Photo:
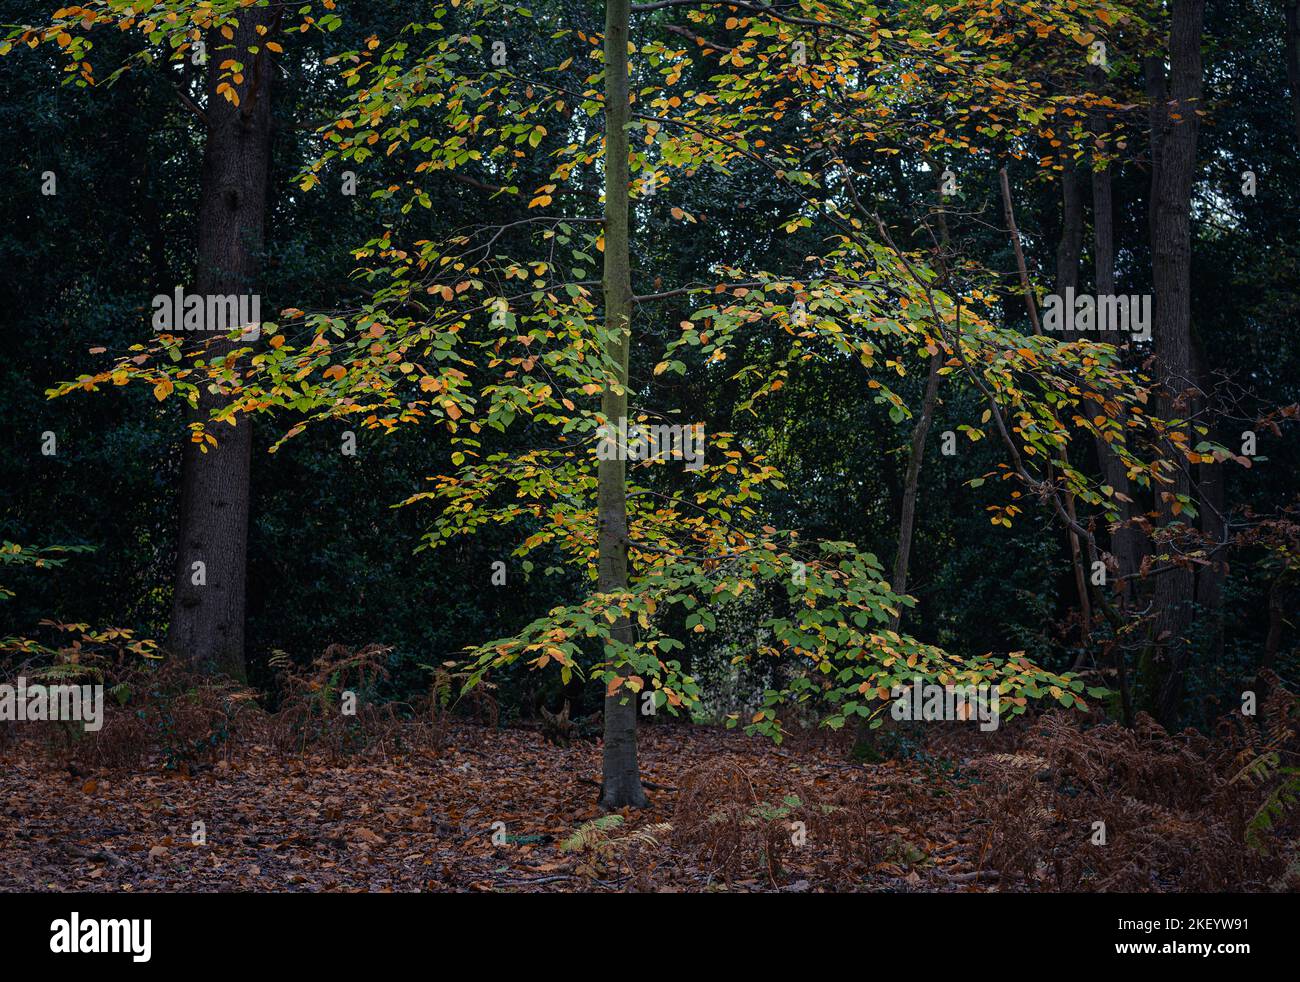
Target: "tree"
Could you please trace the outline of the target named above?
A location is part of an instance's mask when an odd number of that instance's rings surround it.
[[[283,4],[269,0],[223,0],[219,4],[177,0],[143,15],[123,0],[98,0],[87,5],[54,10],[45,26],[16,28],[0,52],[7,53],[14,44],[52,43],[67,57],[68,80],[82,87],[98,84],[89,58],[93,31],[102,24],[138,33],[146,44],[107,77],[111,83],[136,64],[152,65],[156,58],[205,66],[206,109],[200,108],[179,85],[177,96],[206,129],[197,219],[198,265],[193,291],[210,311],[213,297],[248,297],[255,294],[263,240],[271,134],[272,53],[282,49],[275,36],[282,22]],[[190,395],[190,439],[183,447],[180,513],[168,647],[200,670],[243,678],[251,425],[227,414],[230,429],[218,441],[203,426],[225,403],[225,393],[214,383],[195,387]],[[218,379],[228,356],[248,340],[250,325],[241,323],[234,332],[207,345],[208,360],[195,362],[195,370]],[[153,393],[161,401],[170,394],[174,384],[160,380]],[[192,329],[178,308],[171,330]],[[299,9],[305,17],[312,8],[309,3]]]
[[[604,46],[605,58],[604,117],[605,121],[604,298],[608,358],[615,366],[615,376],[606,384],[600,408],[607,426],[627,419],[628,363],[632,329],[631,263],[629,229],[630,183],[628,163],[629,84],[628,63],[630,0],[607,0]],[[645,806],[637,761],[636,726],[637,707],[630,692],[617,691],[605,697],[603,767],[600,803],[605,809]],[[599,590],[609,595],[627,590],[628,583],[628,526],[626,510],[626,464],[621,453],[598,462],[598,536]],[[632,642],[632,627],[626,616],[620,616],[612,628],[613,636],[624,645]]]
[[[1180,514],[1194,508],[1188,462],[1200,461],[1188,420],[1195,415],[1199,389],[1193,363],[1190,299],[1191,219],[1191,191],[1196,175],[1197,143],[1201,115],[1202,69],[1201,39],[1205,0],[1174,0],[1170,13],[1168,78],[1159,56],[1147,59],[1148,93],[1150,97],[1152,164],[1151,226],[1154,302],[1153,334],[1159,377],[1164,389],[1157,412],[1172,423],[1171,435],[1183,455],[1161,479],[1167,489],[1158,493],[1158,507],[1167,529],[1181,524]],[[1166,646],[1167,660],[1155,709],[1160,720],[1170,726],[1178,715],[1190,649],[1184,636],[1192,622],[1195,578],[1193,569],[1179,557],[1177,540],[1170,538],[1160,559],[1168,567],[1155,583],[1157,617],[1153,628],[1156,642]]]
[[[1290,92],[1290,99],[1297,143],[1300,143],[1300,0],[1285,0],[1285,25],[1284,34],[1286,71]]]
[[[198,266],[194,292],[203,297],[218,295],[245,296],[256,293],[263,241],[271,146],[272,50],[282,11],[264,6],[247,8],[230,24],[208,28],[207,100],[203,118],[206,134],[198,213]],[[169,649],[205,671],[245,678],[244,643],[252,422],[233,418],[214,446],[201,439],[186,442],[182,456],[180,521],[171,622],[167,641]],[[190,422],[202,425],[226,399],[211,387],[199,389]],[[227,339],[208,348],[208,365],[217,368],[244,340]],[[246,52],[253,52],[251,66],[242,63]]]
[[[1105,497],[1080,469],[1056,463],[1070,436],[1127,428],[1160,436],[1160,422],[1140,411],[1146,392],[1106,346],[1024,334],[1004,322],[986,270],[956,279],[895,243],[889,229],[857,191],[854,171],[882,140],[887,148],[968,147],[975,136],[1032,131],[1046,116],[1030,79],[1004,80],[1007,66],[985,50],[953,46],[932,23],[944,10],[918,7],[854,20],[811,3],[799,13],[742,6],[743,18],[714,5],[648,4],[638,11],[656,18],[687,7],[691,35],[727,38],[684,50],[672,23],[654,20],[638,45],[635,94],[617,6],[604,38],[555,17],[488,0],[454,9],[330,59],[350,93],[320,130],[321,150],[300,175],[308,192],[332,164],[382,155],[405,174],[375,195],[404,214],[432,206],[426,183],[450,172],[486,195],[518,201],[517,212],[496,222],[434,235],[386,225],[355,249],[365,301],[348,311],[286,309],[265,324],[266,346],[233,346],[218,363],[163,336],[60,391],[135,380],[194,401],[210,383],[226,398],[194,430],[204,441],[235,415],[278,412],[294,420],[274,449],[316,423],[346,419],[381,433],[423,423],[445,435],[452,469],[404,502],[439,505],[427,542],[434,549],[487,527],[519,529],[511,557],[522,575],[584,572],[595,589],[465,653],[470,686],[517,662],[599,682],[609,705],[604,804],[636,804],[634,703],[676,713],[698,704],[698,682],[677,657],[676,624],[691,638],[715,632],[725,614],[750,618],[754,642],[737,664],[780,658],[783,665],[754,714],[728,722],[781,740],[791,711],[813,710],[833,729],[859,719],[878,726],[896,688],[913,680],[996,685],[1016,715],[1035,697],[1084,706],[1085,682],[1037,667],[1020,652],[959,656],[894,629],[910,599],[891,586],[877,557],[849,541],[813,541],[770,523],[763,493],[786,491],[782,474],[749,439],[725,432],[710,434],[707,459],[685,480],[668,479],[664,458],[615,467],[599,453],[601,427],[646,420],[652,386],[689,373],[735,390],[741,415],[807,367],[857,363],[867,370],[871,403],[898,425],[912,414],[890,382],[915,367],[960,380],[984,408],[959,428],[973,444],[992,434],[1007,455],[995,470],[967,483],[1009,489],[988,511],[993,528],[1009,528],[1028,498],[1049,502],[1055,516],[1092,545],[1091,534],[1063,509],[1063,494],[1097,507]],[[635,288],[629,248],[632,197],[689,229],[703,222],[678,204],[650,202],[703,172],[726,175],[743,168],[784,189],[793,211],[770,220],[804,245],[778,270],[716,256],[698,280]],[[500,24],[568,43],[555,66],[497,56]],[[675,332],[631,333],[632,307],[684,304]],[[746,345],[780,349],[771,374],[734,361]],[[591,214],[586,179],[604,165],[604,214]],[[973,92],[993,93],[974,110],[944,114]],[[601,72],[580,64],[597,44],[610,52]],[[954,24],[978,26],[998,16],[961,9]],[[1043,25],[1034,15],[1008,29],[1035,37]],[[587,272],[605,251],[602,294]],[[1127,464],[1148,466],[1124,448]],[[524,432],[526,447],[504,441]]]
[[[1093,240],[1094,280],[1098,296],[1112,296],[1116,294],[1113,175],[1109,142],[1104,137],[1111,125],[1103,112],[1093,116],[1092,130],[1098,142],[1096,163],[1090,168],[1093,211]],[[1126,602],[1132,594],[1131,578],[1135,576],[1140,564],[1143,546],[1141,535],[1133,525],[1134,506],[1127,469],[1114,451],[1109,441],[1099,436],[1094,442],[1103,482],[1115,490],[1116,519],[1112,526],[1109,550],[1114,557],[1113,575],[1121,586],[1121,603]]]

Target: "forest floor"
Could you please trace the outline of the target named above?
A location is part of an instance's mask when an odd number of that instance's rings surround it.
[[[818,891],[823,889],[885,891],[1015,889],[994,872],[979,869],[981,830],[953,806],[961,791],[944,773],[911,760],[854,765],[841,746],[823,741],[792,747],[709,727],[647,726],[641,735],[641,765],[651,807],[632,813],[606,836],[592,831],[588,849],[560,848],[581,824],[596,818],[601,752],[596,742],[551,747],[538,731],[455,724],[442,748],[377,759],[361,756],[332,759],[321,751],[289,757],[261,745],[199,768],[89,771],[60,763],[40,746],[17,741],[0,752],[0,891],[309,891]],[[801,832],[781,803],[799,795],[822,800],[878,800],[871,849],[849,868],[821,826]],[[681,847],[663,823],[674,823],[708,796],[734,794],[737,788],[748,803]],[[917,791],[941,807],[908,808],[899,787]],[[626,838],[640,828],[650,839]]]

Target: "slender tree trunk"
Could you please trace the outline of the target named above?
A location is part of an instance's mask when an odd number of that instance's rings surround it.
[[[906,594],[910,562],[910,554],[914,531],[916,502],[918,497],[920,475],[929,430],[932,424],[938,391],[939,375],[944,359],[941,349],[931,357],[920,415],[913,429],[909,458],[900,511],[900,527],[893,572],[892,588],[896,594]],[[940,176],[939,205],[936,215],[940,230],[937,262],[946,269],[946,253],[949,243],[948,227],[943,209],[942,180]],[[901,611],[891,619],[891,628],[897,632],[901,623]],[[901,182],[901,168],[899,174],[899,188],[906,204],[910,204],[910,197],[905,195],[906,186]]]
[[[1133,512],[1126,466],[1107,441],[1099,437],[1095,441],[1103,481],[1117,492],[1118,525],[1111,533],[1111,547],[1116,576],[1123,577],[1136,572],[1141,562],[1142,542],[1139,532],[1129,525]],[[1114,264],[1114,216],[1112,170],[1109,164],[1103,169],[1093,169],[1091,173],[1094,219],[1094,255],[1096,292],[1099,297],[1114,295],[1116,286]],[[1095,596],[1115,635],[1101,650],[1101,663],[1113,665],[1120,694],[1122,719],[1126,727],[1133,728],[1135,721],[1135,709],[1129,677],[1125,644],[1118,635],[1122,623],[1113,605],[1108,605],[1101,587],[1097,587]],[[1103,138],[1110,124],[1103,114],[1097,113],[1092,117],[1091,128],[1099,141],[1099,150],[1109,152]],[[1120,580],[1119,592],[1121,609],[1136,587],[1130,580]],[[1104,74],[1099,68],[1091,77],[1099,90],[1105,83]],[[1080,670],[1085,666],[1088,651],[1081,651],[1073,669]],[[1094,561],[1100,558],[1094,547],[1088,557]]]
[[[1296,599],[1289,577],[1290,571],[1284,569],[1272,582],[1268,596],[1268,626],[1263,655],[1256,674],[1256,691],[1263,690],[1262,672],[1274,670],[1282,644],[1283,633],[1287,619],[1287,610],[1295,611]]]
[[[1165,80],[1163,63],[1148,60],[1148,90],[1155,98],[1152,108],[1153,177],[1151,211],[1154,302],[1153,336],[1157,375],[1165,390],[1156,407],[1161,418],[1187,418],[1192,410],[1184,391],[1194,388],[1190,314],[1191,192],[1195,177],[1202,85],[1201,45],[1205,0],[1172,0],[1169,51],[1169,78]],[[1165,645],[1166,661],[1155,708],[1158,720],[1172,727],[1180,714],[1185,673],[1191,652],[1184,638],[1192,621],[1195,579],[1191,569],[1176,568],[1158,575],[1155,586],[1156,642]],[[1191,489],[1184,461],[1164,492],[1187,495]],[[1157,506],[1165,525],[1176,520],[1171,503],[1157,492]],[[1185,425],[1180,429],[1189,448],[1198,439]]]
[[[1286,25],[1285,29],[1286,67],[1288,82],[1290,90],[1292,114],[1298,144],[1300,144],[1300,0],[1287,0],[1285,9]]]
[[[618,367],[618,384],[607,387],[602,398],[602,413],[607,424],[616,426],[627,414],[627,388],[632,298],[630,272],[628,119],[629,115],[628,47],[630,0],[607,0],[605,42],[605,201],[604,296],[606,327],[611,337],[609,354]],[[631,694],[625,689],[605,700],[602,784],[599,804],[604,808],[642,807],[647,803],[640,780],[637,753],[637,706]],[[628,536],[626,507],[625,460],[600,460],[598,471],[598,588],[603,594],[625,590],[628,583]],[[624,644],[632,642],[632,630],[627,618],[621,618],[612,626],[613,637]]]
[[[1078,290],[1084,226],[1083,172],[1071,158],[1067,158],[1061,177],[1062,199],[1062,229],[1057,251],[1057,270],[1056,287],[1058,294],[1063,294],[1066,287]]]
[[[1005,217],[1018,271],[1022,294],[1027,310],[1032,330],[1035,335],[1041,334],[1041,326],[1033,292],[1028,275],[1026,262],[1015,219],[1007,169],[1003,165],[999,172],[999,177]]]
[[[899,532],[891,584],[894,593],[906,594],[921,469],[929,430],[932,424],[938,391],[939,373],[944,361],[943,353],[940,349],[931,357],[921,410],[913,429],[907,470],[901,499]],[[859,718],[852,755],[859,759],[871,759],[879,756],[876,737],[866,718]],[[948,227],[941,197],[939,207],[934,212],[941,230],[936,259],[937,264],[944,267],[949,243]],[[895,175],[895,187],[905,208],[910,208],[911,200],[901,169],[894,157],[890,171]],[[891,619],[891,627],[895,632],[901,628],[902,608]],[[888,726],[891,721],[886,717],[883,725]]]
[[[208,38],[207,99],[206,115],[208,124],[200,188],[197,274],[193,292],[199,295],[253,295],[261,263],[271,128],[271,66],[264,40],[254,31],[258,25],[272,26],[278,15],[266,8],[251,7],[242,10],[232,43],[213,32]],[[251,423],[246,417],[233,426],[208,424],[220,443],[214,447],[187,442],[183,450],[181,511],[174,597],[168,643],[171,650],[202,671],[244,678],[245,592],[251,438]],[[230,56],[246,60],[245,83],[235,87],[241,99],[238,107],[217,92],[220,64]],[[221,404],[222,396],[204,390],[190,422],[208,421],[210,412]],[[213,359],[250,342],[222,340],[208,348]],[[247,63],[249,45],[261,45],[261,52]]]
[[[928,433],[932,423],[937,397],[940,369],[945,361],[941,350],[931,357],[921,411],[914,426],[900,512],[899,534],[891,584],[894,593],[901,595],[906,594],[920,477]],[[866,718],[860,718],[856,730],[852,755],[859,760],[875,760],[881,755],[876,734]],[[898,631],[901,625],[902,607],[891,619],[891,630]],[[894,725],[887,715],[883,725],[887,727]]]
[[[891,586],[896,594],[906,593],[920,472],[924,457],[925,447],[937,399],[939,372],[944,360],[941,352],[932,356],[921,411],[913,430],[908,467],[904,487],[900,517],[900,528]],[[901,611],[892,618],[891,628],[898,631],[901,621]]]
[[[1224,465],[1218,462],[1197,464],[1195,473],[1201,533],[1209,544],[1215,544],[1222,541],[1226,533],[1225,520],[1225,508]],[[1221,555],[1215,555],[1208,565],[1199,566],[1196,572],[1196,604],[1207,619],[1212,654],[1217,662],[1223,654],[1223,586],[1226,575],[1226,559]],[[1202,391],[1208,393],[1213,389],[1211,374],[1198,344],[1193,340],[1192,350],[1194,370]],[[1205,438],[1222,443],[1215,419],[1208,419],[1210,430]]]
[[[1034,335],[1041,335],[1041,325],[1016,222],[1007,171],[1004,165],[999,173],[1005,217],[1014,251],[1020,283]],[[1079,535],[1071,529],[1068,534],[1075,584],[1080,606],[1081,628],[1081,642],[1087,644],[1091,629],[1091,603],[1089,598]],[[1073,495],[1067,493],[1065,500],[1066,511],[1071,521],[1075,521],[1075,505]],[[1073,251],[1074,258],[1073,279],[1077,281],[1079,245],[1075,244]],[[1072,234],[1068,227],[1069,216],[1067,213],[1063,239]],[[1081,224],[1082,218],[1081,211],[1076,208],[1076,217]],[[1063,463],[1067,462],[1064,448],[1060,458]],[[1068,252],[1063,244],[1057,255]],[[1081,225],[1074,237],[1081,239]]]
[[[1139,568],[1142,554],[1141,534],[1129,524],[1133,515],[1133,505],[1124,499],[1132,497],[1126,466],[1107,441],[1099,437],[1095,441],[1103,482],[1124,497],[1117,500],[1119,523],[1110,536],[1111,551],[1115,561],[1114,575],[1118,577],[1130,576]],[[1114,267],[1114,226],[1112,173],[1109,166],[1102,170],[1095,170],[1092,175],[1094,222],[1094,248],[1096,289],[1099,296],[1115,295],[1116,285]],[[1122,603],[1135,589],[1129,580],[1121,580],[1120,594]]]
[[[1078,290],[1080,261],[1083,239],[1083,203],[1082,174],[1072,158],[1068,158],[1062,173],[1062,230],[1057,252],[1057,267],[1056,288],[1058,295],[1064,296],[1066,289]],[[1071,529],[1068,536],[1076,590],[1080,609],[1080,643],[1085,649],[1091,636],[1092,614],[1084,560],[1079,535]],[[1066,495],[1066,509],[1071,521],[1076,520],[1076,509],[1073,495]],[[1006,206],[1010,223],[1014,217],[1009,198]]]

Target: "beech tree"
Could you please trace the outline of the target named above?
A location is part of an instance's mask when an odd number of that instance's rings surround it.
[[[630,192],[628,132],[630,102],[628,57],[630,0],[607,0],[604,45],[605,78],[604,96],[605,184],[604,219],[604,316],[608,340],[607,357],[613,364],[613,377],[606,383],[600,410],[606,424],[626,419],[628,410],[628,369],[632,330],[631,251],[629,222]],[[636,749],[636,704],[612,685],[605,702],[601,804],[606,808],[641,807],[646,803],[640,780]],[[598,463],[598,590],[607,595],[628,590],[628,537],[626,465],[620,453]],[[620,612],[613,626],[612,637],[623,647],[633,642],[630,618]]]
[[[910,412],[874,371],[905,373],[909,352],[936,379],[957,372],[989,402],[980,424],[962,427],[972,441],[992,424],[1013,456],[1004,475],[1040,494],[1045,479],[1026,468],[1026,453],[1050,462],[1070,426],[1151,426],[1149,417],[1107,420],[1062,412],[1091,394],[1120,418],[1145,395],[1103,349],[999,328],[980,311],[994,296],[938,276],[921,254],[904,251],[861,199],[842,160],[900,131],[890,114],[931,95],[946,75],[1003,95],[965,118],[931,120],[905,144],[968,146],[971,135],[1043,119],[1033,82],[993,85],[1007,66],[952,46],[933,27],[939,8],[906,10],[896,25],[875,8],[850,26],[843,10],[810,3],[800,15],[752,5],[649,4],[633,8],[612,0],[602,38],[585,26],[552,33],[603,53],[601,70],[571,79],[576,54],[549,70],[493,57],[467,72],[463,53],[499,53],[490,25],[533,20],[521,7],[486,1],[410,30],[437,36],[417,55],[405,39],[334,58],[359,94],[323,131],[325,149],[302,175],[309,189],[332,160],[364,160],[382,139],[387,154],[414,157],[413,178],[375,195],[406,195],[403,211],[428,203],[422,176],[482,164],[484,192],[527,197],[529,210],[550,206],[581,167],[600,166],[605,182],[602,214],[535,215],[514,223],[537,251],[519,259],[492,251],[506,229],[490,228],[401,246],[385,231],[357,250],[363,279],[379,285],[361,312],[348,317],[290,309],[265,327],[268,345],[223,348],[214,421],[279,408],[301,415],[286,440],[314,421],[360,415],[362,425],[382,430],[431,419],[446,428],[460,470],[406,501],[442,504],[428,542],[433,548],[482,526],[530,519],[535,530],[514,551],[518,560],[546,550],[592,566],[593,594],[469,652],[470,684],[519,657],[574,675],[583,643],[599,644],[605,655],[588,674],[606,688],[603,806],[616,808],[645,802],[636,766],[637,711],[677,711],[698,699],[697,682],[667,655],[682,644],[662,631],[672,607],[696,633],[714,629],[719,608],[775,586],[788,594],[786,613],[764,622],[756,652],[792,654],[804,667],[743,725],[781,739],[783,705],[821,704],[832,727],[857,717],[878,726],[892,686],[905,676],[999,684],[1016,714],[1038,695],[1082,706],[1084,682],[1044,672],[1019,655],[962,660],[896,631],[901,609],[913,601],[890,586],[877,559],[847,543],[802,544],[796,531],[757,526],[763,485],[781,486],[781,474],[732,434],[710,434],[710,456],[690,493],[660,491],[663,460],[591,459],[601,429],[646,419],[631,407],[634,310],[677,296],[700,301],[649,376],[719,367],[745,332],[774,325],[792,344],[784,369],[758,380],[745,404],[775,395],[790,371],[819,358],[854,358],[872,372],[868,391],[897,420]],[[634,296],[630,211],[703,168],[721,170],[756,165],[801,192],[803,212],[780,219],[790,232],[825,222],[831,247],[794,274],[718,266],[719,280]],[[69,390],[132,377],[196,400],[195,364],[165,336],[102,373],[70,383]],[[556,445],[521,455],[492,452],[484,437],[523,421],[556,430]],[[681,32],[721,62],[705,88],[674,90],[692,56],[665,39]],[[512,183],[524,150],[554,145],[551,179],[527,194]],[[651,30],[640,43],[629,37],[629,17],[685,7],[695,29]],[[875,52],[884,45],[904,50],[928,71],[903,73]],[[1086,475],[1069,467],[1060,473],[1071,493],[1101,502]],[[729,48],[694,33],[720,24],[737,39]],[[1020,510],[1016,493],[990,519],[1006,526]],[[797,128],[774,146],[769,137],[789,112]],[[600,294],[585,273],[604,254]],[[632,87],[629,49],[648,67]],[[420,112],[446,136],[420,136]],[[698,219],[672,205],[670,218],[687,226]],[[630,150],[630,134],[642,136],[645,150]],[[600,408],[579,405],[599,392]],[[199,424],[203,441],[221,438]]]
[[[1162,520],[1176,534],[1165,541],[1170,568],[1156,581],[1155,596],[1159,612],[1153,628],[1155,641],[1168,653],[1156,707],[1158,718],[1172,725],[1180,703],[1184,672],[1191,652],[1184,636],[1194,617],[1195,573],[1191,566],[1178,562],[1180,514],[1189,509],[1194,480],[1188,464],[1199,462],[1201,452],[1190,420],[1198,414],[1199,382],[1194,366],[1190,302],[1190,237],[1191,191],[1196,172],[1197,144],[1201,113],[1203,0],[1177,0],[1170,8],[1168,74],[1161,58],[1149,58],[1146,65],[1151,120],[1152,189],[1150,210],[1155,317],[1153,333],[1159,375],[1164,387],[1159,411],[1175,425],[1171,434],[1184,452],[1182,459],[1175,458],[1157,504]]]
[[[257,295],[263,239],[272,133],[272,89],[286,9],[294,9],[297,29],[332,29],[338,17],[328,13],[320,24],[311,15],[313,3],[293,5],[265,0],[173,1],[142,10],[130,0],[94,0],[53,10],[45,23],[12,29],[0,53],[19,45],[53,44],[66,60],[67,82],[84,87],[113,82],[128,70],[182,71],[182,82],[174,82],[179,103],[201,126],[204,146],[196,224],[198,262],[190,295],[200,298],[199,310],[213,305],[206,298]],[[189,440],[183,445],[180,514],[167,648],[203,671],[243,678],[251,440],[251,421],[229,413],[224,418],[231,425],[218,442],[203,426],[224,407],[224,397],[215,385],[199,385],[189,394]],[[141,42],[133,57],[100,80],[91,61],[95,32],[110,29],[137,34]],[[195,370],[216,376],[229,355],[258,334],[257,325],[240,324],[234,332],[202,346],[204,358],[195,362]],[[197,65],[202,106],[191,95],[185,69]],[[161,401],[173,390],[170,380],[159,379],[153,393]],[[187,327],[177,310],[175,328]],[[334,0],[322,0],[326,11],[335,8]]]
[[[1033,285],[1014,218],[1006,161],[1027,156],[1034,140],[1077,148],[1097,110],[1119,104],[1084,88],[1047,94],[1043,78],[1088,76],[1088,54],[1108,30],[1141,33],[1142,19],[1118,3],[1042,5],[1008,15],[977,5],[904,4],[889,11],[848,2],[776,8],[754,3],[608,2],[603,29],[495,0],[439,7],[432,18],[327,59],[350,93],[319,131],[320,150],[298,177],[307,193],[334,167],[382,154],[407,177],[370,193],[406,215],[431,206],[427,183],[444,177],[519,205],[517,219],[416,238],[387,226],[356,248],[360,309],[310,312],[290,306],[262,324],[264,343],[226,336],[195,347],[165,332],[55,393],[140,381],[195,408],[195,446],[228,447],[259,413],[288,417],[273,451],[314,424],[345,419],[381,433],[420,423],[444,431],[453,469],[401,503],[438,505],[424,546],[436,549],[488,525],[521,529],[511,560],[523,577],[586,570],[590,592],[463,656],[468,688],[515,661],[600,683],[605,694],[602,806],[644,805],[636,752],[637,715],[688,710],[699,701],[699,683],[675,657],[670,622],[702,635],[761,595],[774,605],[739,663],[778,654],[790,666],[753,715],[729,723],[781,740],[789,712],[814,712],[829,726],[880,726],[895,686],[914,679],[997,686],[1014,716],[1039,697],[1078,707],[1107,690],[1033,665],[1021,652],[964,659],[900,632],[921,456],[940,386],[960,387],[984,407],[958,430],[968,441],[997,440],[1004,462],[968,486],[995,481],[1007,497],[988,508],[990,525],[1006,529],[1032,503],[1041,503],[1076,545],[1075,569],[1101,552],[1086,510],[1114,521],[1127,494],[1070,461],[1071,439],[1106,443],[1133,490],[1154,494],[1186,455],[1186,440],[1147,407],[1152,385],[1108,343],[1040,331]],[[924,395],[913,433],[891,583],[879,559],[849,542],[814,542],[765,521],[764,491],[784,489],[784,476],[744,434],[711,433],[699,467],[670,478],[687,450],[637,455],[622,441],[653,422],[645,406],[657,379],[694,372],[735,388],[739,415],[778,395],[795,374],[846,361],[862,365],[871,402],[898,424],[914,414],[888,380],[924,372]],[[757,220],[807,238],[808,253],[789,269],[752,269],[718,255],[709,282],[639,283],[636,225],[672,221],[686,234],[704,219],[673,202],[673,191],[705,171],[725,176],[749,167],[790,192],[796,211]],[[952,251],[940,222],[911,237],[881,219],[881,191],[858,186],[878,159],[907,154],[927,164],[964,154],[999,183],[1019,268],[1019,291],[1004,290],[994,269]],[[1059,258],[1059,286],[1075,283],[1082,232],[1073,216]],[[783,352],[767,372],[729,363],[751,338]],[[686,309],[674,333],[638,331],[670,302]],[[1126,625],[1108,597],[1079,581],[1081,604],[1095,602],[1118,632]],[[1057,66],[1041,77],[1034,57],[1013,65],[1000,52],[1027,44]],[[1069,174],[1074,216],[1081,162],[1047,157]],[[1197,460],[1227,459],[1227,451],[1204,441],[1191,452]],[[1026,333],[1007,312],[1023,301],[1035,330]],[[538,41],[515,58],[501,32]],[[524,430],[531,450],[508,449],[500,437]],[[248,95],[216,83],[233,111]],[[1188,494],[1166,499],[1194,511]]]

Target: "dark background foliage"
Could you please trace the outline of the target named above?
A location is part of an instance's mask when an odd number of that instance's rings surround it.
[[[136,386],[48,402],[45,389],[88,369],[90,346],[117,348],[147,338],[149,298],[192,278],[201,140],[174,89],[180,70],[126,74],[118,84],[91,90],[59,86],[61,72],[45,50],[0,59],[0,421],[0,537],[20,543],[93,545],[57,572],[21,571],[10,578],[18,597],[0,607],[0,633],[31,633],[40,618],[127,626],[154,638],[165,634],[178,507],[180,413]],[[446,465],[447,449],[434,431],[408,427],[386,436],[358,430],[356,456],[341,454],[342,427],[310,431],[272,456],[263,452],[280,431],[257,422],[249,554],[248,660],[253,683],[267,681],[269,655],[278,649],[305,663],[331,643],[392,645],[395,689],[423,684],[420,666],[452,658],[463,645],[511,631],[580,587],[580,570],[558,578],[529,577],[509,558],[516,530],[489,531],[440,552],[416,551],[429,514],[392,507]],[[1210,4],[1205,86],[1209,99],[1194,206],[1193,329],[1212,366],[1233,381],[1240,416],[1300,400],[1300,355],[1296,332],[1300,283],[1300,164],[1287,116],[1279,3]],[[997,447],[960,438],[957,457],[940,456],[940,434],[979,412],[970,393],[945,388],[927,449],[909,589],[919,600],[908,629],[959,653],[1020,650],[1058,669],[1072,663],[1070,560],[1062,533],[1034,508],[1011,530],[991,528],[984,508],[995,492],[962,486],[997,460]],[[736,418],[734,386],[701,366],[649,388],[651,363],[632,364],[643,404],[705,421],[707,430],[749,432],[787,475],[789,489],[768,499],[773,523],[893,555],[910,431],[866,398],[861,368],[847,362],[794,373],[779,399],[759,404],[757,417]],[[451,180],[430,180],[431,209],[401,216],[367,194],[387,182],[382,154],[358,167],[359,194],[339,194],[337,173],[306,195],[289,180],[310,151],[313,128],[336,93],[318,60],[415,17],[410,5],[350,4],[343,29],[293,46],[276,81],[274,159],[263,285],[264,308],[345,306],[352,294],[350,249],[378,222],[449,229],[508,215],[516,205]],[[688,232],[663,217],[664,202],[636,210],[634,289],[703,280],[714,261],[782,269],[803,254],[798,236],[770,237],[771,217],[791,207],[762,172],[742,170],[729,176],[703,173],[673,187],[673,202],[702,217]],[[1269,583],[1246,552],[1234,555],[1227,585],[1222,649],[1194,662],[1193,694],[1224,693],[1259,660]],[[1116,173],[1118,274],[1121,292],[1149,290],[1146,224],[1149,170],[1139,154]],[[1060,220],[1058,186],[1039,180],[1031,161],[1011,169],[1032,271],[1050,281]],[[1227,501],[1263,504],[1294,500],[1300,453],[1293,433],[1280,440],[1261,430],[1259,452],[1269,460],[1230,473]],[[964,174],[962,206],[975,214],[953,232],[1012,279],[1014,264],[999,224],[995,171]],[[879,164],[863,187],[901,224],[901,187],[917,201],[933,191],[932,171]],[[505,709],[525,713],[559,699],[558,684],[521,679],[521,665],[502,681]],[[784,352],[780,338],[757,335],[740,361],[769,369]],[[670,337],[682,313],[663,303],[646,310],[641,330]],[[0,20],[11,24],[34,16],[33,4],[4,0]],[[127,36],[98,40],[105,64],[127,56]],[[1238,194],[1242,171],[1259,176],[1255,199]],[[917,406],[924,377],[910,377],[899,390]],[[508,561],[507,586],[491,586],[491,564]],[[58,195],[40,193],[44,171],[57,175]],[[57,438],[57,455],[40,453],[45,431]],[[1013,297],[1006,318],[1024,318]],[[1085,236],[1084,281],[1092,274]],[[544,5],[563,18],[565,2]]]

